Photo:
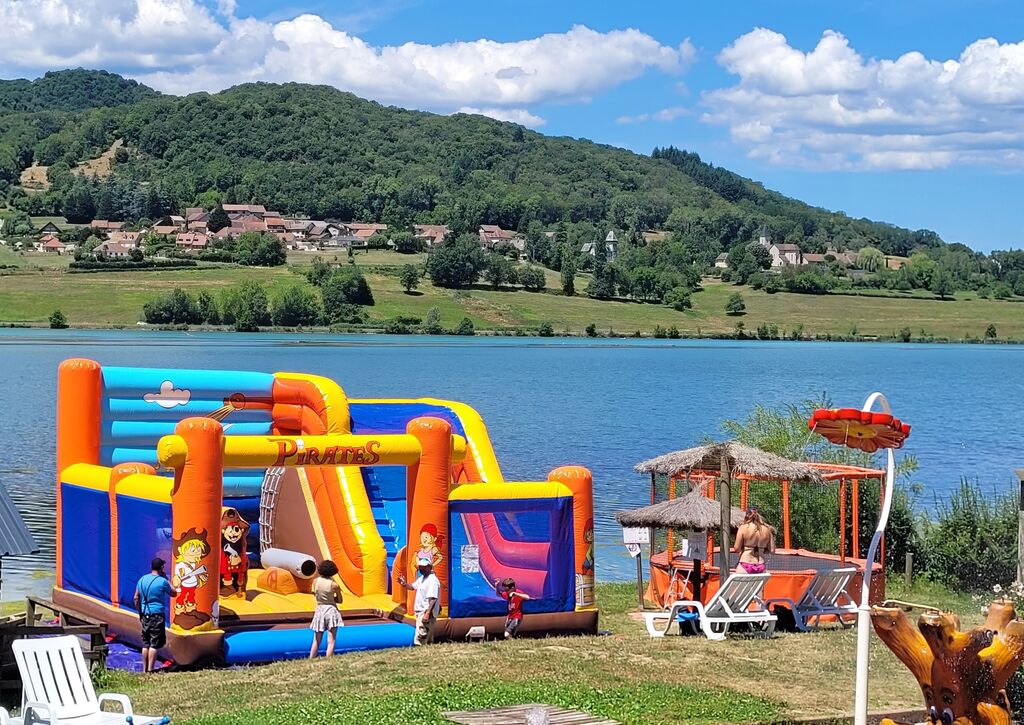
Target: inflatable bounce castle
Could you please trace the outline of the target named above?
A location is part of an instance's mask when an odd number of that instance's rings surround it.
[[[304,374],[104,367],[90,360],[72,359],[61,364],[58,379],[56,571],[54,601],[75,612],[109,622],[111,633],[129,644],[139,644],[139,624],[133,601],[135,583],[155,555],[164,558],[180,591],[169,608],[167,657],[180,664],[261,662],[307,655],[312,641],[308,625],[315,607],[311,586],[317,561],[330,558],[338,565],[346,626],[338,632],[336,652],[411,645],[413,594],[397,584],[398,575],[415,578],[417,558],[429,557],[442,584],[442,612],[435,631],[437,638],[460,639],[480,625],[491,635],[502,632],[506,604],[494,590],[493,581],[511,576],[528,595],[521,633],[595,633],[592,479],[584,467],[557,467],[544,482],[505,482],[479,414],[465,404],[431,399],[349,400],[340,386],[325,378]]]

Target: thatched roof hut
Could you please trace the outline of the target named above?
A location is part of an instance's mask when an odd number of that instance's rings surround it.
[[[702,530],[714,530],[720,527],[720,507],[717,502],[704,496],[698,488],[681,497],[665,501],[645,507],[617,513],[616,519],[620,525],[627,527],[641,527],[672,528]],[[731,516],[731,524],[734,529],[743,523],[744,513],[740,508],[732,507]]]
[[[769,480],[824,483],[824,479],[818,471],[807,465],[731,440],[719,443],[711,443],[662,455],[636,464],[634,471],[653,475],[658,474],[673,476],[683,476],[695,470],[719,472],[719,532],[720,536],[719,559],[719,577],[723,584],[728,575],[729,563],[728,555],[732,515],[731,496],[731,481],[738,474]]]
[[[689,471],[698,470],[718,471],[729,470],[732,475],[741,474],[771,480],[786,480],[794,482],[810,482],[823,483],[824,479],[817,470],[803,463],[792,461],[777,455],[732,440],[720,443],[713,443],[664,454],[638,463],[634,468],[637,472],[667,475],[684,475]],[[726,465],[723,470],[723,457]]]

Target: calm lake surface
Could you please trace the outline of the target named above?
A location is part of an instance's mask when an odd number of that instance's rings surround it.
[[[0,482],[10,491],[44,550],[37,556],[4,560],[3,599],[49,591],[53,557],[55,380],[58,363],[69,357],[89,357],[105,365],[156,366],[316,373],[336,380],[351,397],[440,397],[469,403],[482,413],[507,480],[541,480],[558,464],[582,464],[594,471],[599,579],[628,580],[635,571],[623,548],[613,512],[649,502],[649,479],[631,472],[635,462],[660,453],[697,444],[706,436],[721,436],[721,420],[744,417],[755,405],[776,406],[827,393],[837,405],[859,407],[870,392],[879,388],[888,395],[895,413],[914,427],[904,450],[917,456],[921,466],[913,478],[926,486],[918,504],[928,508],[957,486],[962,476],[978,479],[989,492],[1013,489],[1015,468],[1024,467],[1024,428],[1016,417],[1024,407],[1024,346],[785,343],[697,341],[281,335],[115,331],[0,330]]]

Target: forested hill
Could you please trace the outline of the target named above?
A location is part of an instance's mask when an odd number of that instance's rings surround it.
[[[697,255],[708,260],[736,243],[749,241],[765,225],[776,239],[796,242],[809,251],[824,251],[827,245],[856,248],[870,243],[888,253],[903,254],[918,246],[942,243],[933,232],[914,232],[808,206],[703,161],[696,155],[668,147],[649,157],[583,140],[542,135],[517,125],[469,115],[444,116],[383,106],[329,87],[298,84],[248,84],[214,94],[197,93],[186,97],[156,96],[148,89],[108,74],[73,71],[34,82],[70,84],[65,96],[82,105],[107,78],[113,85],[97,97],[123,103],[133,92],[147,97],[130,104],[79,111],[68,120],[17,113],[0,119],[0,189],[11,205],[35,213],[58,213],[73,191],[81,201],[88,185],[95,198],[97,186],[65,171],[121,137],[125,149],[106,184],[117,198],[130,198],[129,186],[156,188],[168,211],[198,203],[208,206],[219,201],[260,203],[283,212],[346,220],[381,221],[394,225],[435,222],[448,224],[458,231],[474,231],[481,222],[519,230],[536,221],[549,228],[561,220],[580,228],[581,239],[613,226],[621,230],[666,229],[688,238]],[[20,171],[33,162],[51,167],[51,190],[26,196],[16,185]],[[24,90],[15,82],[0,86],[0,108],[23,103]],[[130,203],[114,213],[130,217]]]
[[[132,103],[157,96],[157,92],[139,83],[105,71],[76,69],[49,72],[37,80],[0,80],[0,114],[19,112],[58,111],[78,111],[86,109],[115,106]]]

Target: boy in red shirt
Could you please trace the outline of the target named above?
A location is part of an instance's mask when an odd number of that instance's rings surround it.
[[[523,600],[531,599],[528,595],[517,590],[515,581],[510,577],[500,582],[496,580],[494,583],[497,594],[508,602],[508,610],[506,619],[504,637],[508,639],[514,637],[521,623],[523,615],[522,610]]]

